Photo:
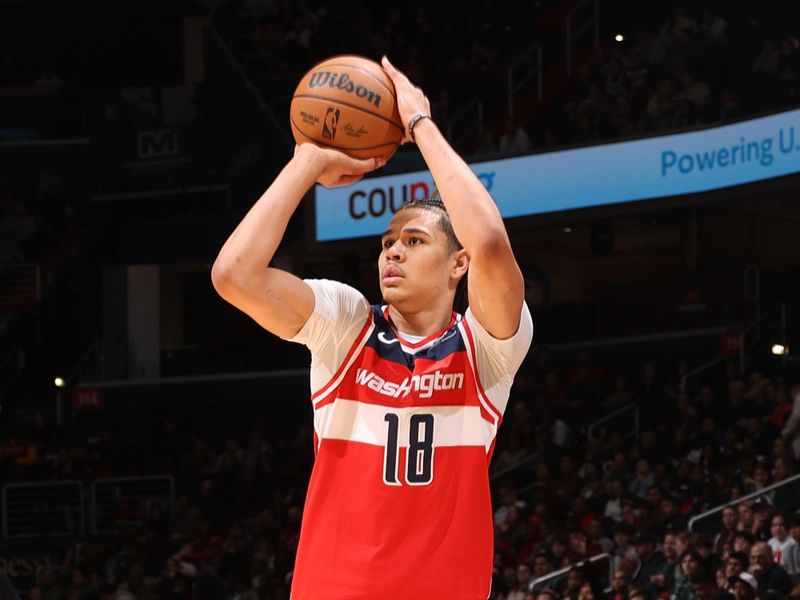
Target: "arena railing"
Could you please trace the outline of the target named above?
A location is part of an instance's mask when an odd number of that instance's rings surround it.
[[[540,104],[543,99],[543,94],[542,73],[543,69],[542,48],[537,44],[535,44],[517,56],[510,64],[507,70],[508,108],[508,115],[513,117],[514,111],[514,95],[531,81],[535,76],[537,88],[537,98]],[[524,73],[520,76],[515,76],[521,67],[527,67]],[[533,56],[536,60],[531,60]],[[535,64],[534,68],[530,67]]]
[[[693,531],[694,527],[697,522],[719,513],[726,508],[730,506],[735,506],[747,501],[756,499],[766,495],[793,482],[800,481],[800,474],[796,474],[787,478],[729,502],[724,503],[720,505],[690,518],[688,522],[688,527],[689,531]]]
[[[447,135],[450,142],[454,147],[458,148],[462,142],[474,133],[480,134],[483,128],[483,101],[479,98],[474,98],[452,116],[447,125]],[[456,123],[466,122],[464,128],[456,127]]]
[[[84,508],[84,487],[81,481],[65,480],[64,481],[27,483],[9,483],[2,487],[2,511],[3,535],[7,538],[71,535],[83,534],[85,529]]]
[[[118,531],[128,529],[135,529],[146,525],[151,507],[155,504],[161,505],[163,512],[167,512],[174,499],[174,479],[170,476],[153,476],[149,477],[130,477],[97,479],[91,483],[90,529],[92,534]]]
[[[608,562],[608,576],[607,585],[603,587],[607,590],[609,589],[613,576],[614,563],[613,558],[610,553],[602,553],[593,556],[583,561],[563,568],[534,579],[528,584],[528,591],[533,591],[537,588],[540,588],[541,584],[551,580],[563,578],[569,572],[576,568],[586,564],[593,564],[604,560]]]
[[[593,39],[595,47],[599,46],[599,0],[580,0],[570,12],[565,20],[566,64],[566,69],[567,75],[571,75],[572,69],[572,52],[573,42],[581,36],[591,28],[593,28]],[[585,15],[585,10],[591,4],[591,16]],[[578,19],[582,14],[585,18],[578,22]]]
[[[638,441],[640,425],[640,414],[638,406],[634,403],[630,403],[606,415],[590,424],[587,429],[587,436],[590,440],[594,437],[594,433],[599,426],[619,416],[628,412],[633,412],[633,426],[632,430],[625,433],[625,437],[632,435]]]

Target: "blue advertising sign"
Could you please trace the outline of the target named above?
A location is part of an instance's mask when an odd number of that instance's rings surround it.
[[[684,133],[471,164],[472,169],[491,194],[504,217],[526,216],[709,191],[773,178],[800,172],[800,109],[731,124]],[[436,188],[427,170],[396,175],[370,178],[348,187],[333,189],[315,186],[316,241],[330,241],[380,234],[384,231],[392,215],[404,200],[426,196]]]

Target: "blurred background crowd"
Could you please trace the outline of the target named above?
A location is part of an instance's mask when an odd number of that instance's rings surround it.
[[[160,477],[170,482],[169,495],[130,504],[119,501],[102,532],[71,523],[65,535],[10,535],[6,520],[0,564],[26,598],[51,600],[288,599],[307,482],[313,459],[311,409],[304,397],[304,375],[288,386],[272,381],[209,398],[180,386],[196,376],[239,374],[306,368],[304,352],[266,338],[255,324],[220,305],[208,282],[208,267],[223,238],[289,155],[288,104],[301,73],[332,54],[387,55],[429,94],[437,122],[464,156],[494,158],[710,126],[798,106],[800,5],[790,0],[746,4],[722,0],[671,2],[540,0],[536,2],[406,2],[400,7],[350,0],[243,0],[124,3],[119,7],[28,0],[0,4],[0,474],[6,516],[9,494],[29,484],[77,482],[93,494],[95,481]],[[798,223],[790,201],[781,200],[773,213],[760,201],[715,213],[716,208],[519,224],[511,227],[536,325],[535,345],[517,377],[490,469],[496,540],[492,600],[784,600],[800,594],[800,480],[758,493],[797,474],[800,463],[800,376],[794,359],[765,353],[776,317],[797,312]],[[156,264],[156,283],[165,295],[180,285],[180,314],[163,302],[160,367],[140,374],[127,366],[126,307],[137,303],[135,266]],[[373,247],[367,244],[308,250],[306,215],[292,221],[282,263],[300,274],[335,277],[363,289],[375,288]],[[733,324],[738,324],[735,351],[720,353],[717,329],[707,343],[669,341],[676,331]],[[105,402],[91,383],[119,389],[140,378],[178,376],[165,394],[139,385],[117,403]],[[741,272],[756,263],[776,267],[774,280],[760,274],[758,299],[741,291]],[[602,339],[650,335],[642,351],[616,355]],[[420,163],[412,148],[392,159],[398,171]],[[145,132],[161,162],[145,171]],[[577,34],[564,46],[565,20]],[[55,373],[67,387],[53,391]],[[49,42],[34,44],[32,30]]]

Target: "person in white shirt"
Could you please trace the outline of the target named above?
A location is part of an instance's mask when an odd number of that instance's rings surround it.
[[[786,518],[780,513],[773,516],[771,523],[771,528],[772,538],[767,541],[772,550],[775,563],[785,568],[790,575],[796,575],[800,574],[800,547],[793,537],[789,535]]]

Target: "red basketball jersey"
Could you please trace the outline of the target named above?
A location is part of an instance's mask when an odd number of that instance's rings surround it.
[[[488,467],[510,384],[501,403],[487,395],[478,374],[476,340],[467,320],[454,313],[451,323],[442,331],[413,345],[399,338],[392,327],[385,308],[371,307],[360,331],[333,377],[313,394],[316,459],[308,489],[292,587],[292,600],[430,599],[483,600],[489,596],[493,558],[493,528],[488,475]]]

